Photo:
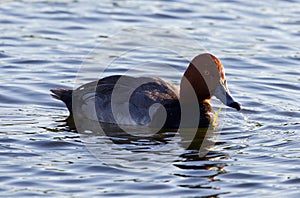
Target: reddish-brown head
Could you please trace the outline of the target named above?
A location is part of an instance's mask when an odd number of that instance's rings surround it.
[[[213,55],[208,53],[204,53],[197,56],[191,61],[189,66],[185,72],[183,77],[181,81],[180,90],[180,97],[182,102],[187,103],[194,102],[191,100],[195,94],[199,102],[203,101],[208,100],[214,95],[222,101],[226,105],[240,110],[240,106],[233,98],[230,94],[227,87],[225,73],[224,68],[221,62],[218,58]]]

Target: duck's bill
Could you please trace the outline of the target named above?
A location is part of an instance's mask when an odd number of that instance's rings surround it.
[[[227,87],[226,82],[224,83],[220,82],[215,90],[215,91],[214,95],[224,104],[227,106],[234,108],[239,111],[240,109],[241,111],[241,106],[231,95]]]

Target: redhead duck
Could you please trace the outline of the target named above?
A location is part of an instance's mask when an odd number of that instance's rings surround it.
[[[179,89],[174,85],[160,78],[148,77],[135,77],[124,75],[115,75],[103,78],[97,81],[85,84],[74,90],[65,89],[63,88],[50,90],[53,97],[64,102],[69,110],[70,114],[79,114],[94,120],[104,123],[108,123],[124,125],[139,125],[152,127],[175,128],[182,126],[189,127],[189,123],[197,124],[200,127],[208,126],[212,120],[214,114],[210,102],[212,96],[216,96],[222,103],[239,111],[241,106],[231,95],[228,89],[225,77],[224,67],[218,58],[208,52],[197,56],[191,61],[182,78]],[[185,124],[181,125],[183,119]],[[196,112],[194,114],[189,112]]]

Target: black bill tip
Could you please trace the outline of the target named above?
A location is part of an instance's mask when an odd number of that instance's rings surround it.
[[[230,104],[227,106],[234,108],[238,111],[242,110],[241,109],[241,105],[237,102],[234,102]]]

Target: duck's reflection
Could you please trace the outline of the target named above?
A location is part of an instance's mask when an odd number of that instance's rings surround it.
[[[73,118],[69,117],[67,120],[68,126],[78,131],[89,149],[95,156],[106,164],[118,168],[124,168],[134,170],[142,171],[147,169],[151,171],[156,168],[156,171],[171,171],[171,173],[179,178],[178,186],[183,188],[196,189],[205,189],[212,192],[211,197],[216,197],[225,192],[209,184],[216,181],[216,176],[224,173],[224,167],[228,165],[221,160],[228,157],[224,154],[219,152],[211,151],[210,148],[216,143],[214,139],[214,129],[210,128],[200,128],[196,130],[196,134],[192,129],[165,129],[157,130],[148,128],[119,126],[114,124],[102,123],[87,119],[79,121],[81,124],[75,124]],[[190,179],[197,183],[184,182]],[[170,170],[164,170],[170,168],[171,163],[174,168]]]
[[[161,146],[169,144],[175,144],[182,153],[178,156],[185,158],[185,160],[194,159],[204,159],[209,150],[215,143],[216,135],[214,125],[204,128],[196,128],[165,129],[167,128],[158,129],[141,126],[121,126],[114,124],[100,122],[82,117],[75,117],[71,116],[66,120],[69,128],[74,129],[84,137],[91,139],[94,139],[93,142],[103,146],[101,141],[97,142],[97,138],[101,137],[105,137],[110,140],[112,144],[119,145],[130,145],[130,150],[135,151],[134,146],[137,146],[136,149],[140,150],[141,147],[151,149],[151,146],[155,145],[159,145]]]

